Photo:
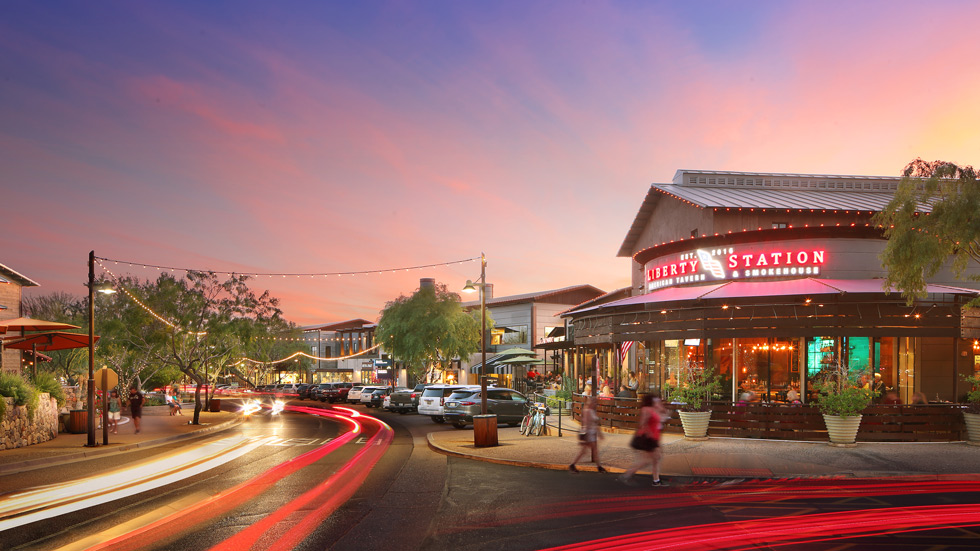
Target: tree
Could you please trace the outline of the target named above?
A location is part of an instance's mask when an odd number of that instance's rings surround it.
[[[178,369],[196,384],[193,424],[199,424],[202,406],[201,395],[202,386],[213,381],[213,375],[233,356],[242,352],[241,327],[251,323],[274,324],[281,321],[281,311],[278,307],[278,299],[271,297],[267,291],[257,296],[246,284],[248,277],[243,275],[233,275],[221,282],[215,273],[189,271],[185,279],[178,279],[168,274],[161,274],[154,284],[145,286],[146,295],[142,300],[163,319],[153,325],[156,333],[141,338],[150,348],[157,363]]]
[[[951,261],[951,268],[956,278],[962,278],[968,267],[980,264],[980,196],[980,183],[974,168],[943,161],[928,162],[917,158],[905,167],[901,183],[894,197],[882,211],[873,217],[874,223],[883,227],[887,243],[880,257],[887,272],[885,283],[899,289],[909,304],[926,295],[926,281]],[[965,277],[973,281],[980,281],[980,274],[974,273]],[[974,299],[969,306],[980,306],[980,299]]]
[[[410,296],[401,295],[396,299],[387,303],[378,322],[377,339],[394,357],[402,360],[413,379],[435,380],[437,371],[445,369],[455,357],[466,361],[472,353],[480,350],[480,322],[478,313],[474,316],[463,311],[458,294],[449,291],[445,284],[437,284],[432,288],[421,288]],[[487,329],[492,328],[493,323],[488,314]]]

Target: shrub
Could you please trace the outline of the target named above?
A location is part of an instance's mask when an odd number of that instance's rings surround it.
[[[32,420],[39,403],[39,391],[18,375],[8,374],[0,374],[0,395],[12,398],[15,406],[27,406],[28,416]]]
[[[848,367],[841,362],[837,363],[823,370],[816,378],[816,388],[820,394],[817,404],[818,408],[825,414],[846,417],[859,414],[871,404],[877,393],[869,388],[865,388],[857,381],[861,373],[849,371]]]
[[[676,384],[665,386],[671,402],[679,404],[679,410],[687,412],[701,412],[710,411],[710,401],[714,395],[720,392],[720,382],[717,375],[712,368],[704,368],[694,365],[690,365],[680,369],[678,375],[678,380]]]
[[[975,374],[971,376],[963,376],[963,380],[971,385],[971,390],[966,394],[967,412],[970,413],[980,414],[980,375]]]
[[[51,373],[40,373],[35,379],[34,384],[39,392],[47,392],[51,397],[56,399],[59,408],[65,404],[66,398],[62,386]]]

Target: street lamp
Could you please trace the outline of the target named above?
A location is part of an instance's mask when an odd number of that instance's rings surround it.
[[[462,291],[467,292],[475,292],[479,287],[481,300],[481,351],[482,357],[481,370],[481,415],[474,417],[474,445],[479,448],[498,445],[496,415],[487,415],[487,380],[486,371],[487,365],[486,353],[487,347],[486,338],[487,334],[486,327],[486,259],[485,254],[481,252],[481,275],[478,283],[468,280]]]
[[[94,250],[90,251],[88,263],[89,275],[88,287],[89,293],[88,300],[89,320],[89,365],[87,399],[87,447],[96,447],[95,434],[95,400],[94,351],[95,340],[94,333],[94,297],[96,291],[105,294],[115,293],[114,289],[107,287],[96,289],[94,268],[95,262]],[[104,444],[108,444],[108,436],[104,422]],[[104,389],[106,401],[103,408],[107,408],[108,389]]]
[[[468,280],[461,291],[469,293],[475,292],[479,287],[481,303],[481,350],[482,354],[481,373],[481,415],[487,415],[487,393],[486,370],[486,278],[485,270],[486,268],[486,261],[485,254],[481,252],[481,275],[478,284]]]

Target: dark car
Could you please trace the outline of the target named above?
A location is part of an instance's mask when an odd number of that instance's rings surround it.
[[[311,399],[310,394],[310,390],[316,386],[312,384],[300,384],[297,388],[297,394],[300,399]]]
[[[373,407],[384,408],[385,402],[385,398],[391,395],[393,392],[401,390],[408,390],[407,388],[401,387],[394,388],[390,387],[376,388],[371,394],[370,400],[366,405]],[[389,410],[390,408],[390,402],[389,404]]]
[[[334,382],[332,383],[325,383],[321,384],[318,393],[318,399],[322,402],[329,402],[331,403],[347,401],[349,391],[354,385],[348,382]]]
[[[487,393],[487,414],[497,414],[498,425],[506,423],[515,426],[519,425],[524,417],[527,398],[518,391],[504,388],[488,388]],[[481,414],[482,406],[481,392],[479,388],[458,389],[445,399],[443,417],[455,427],[462,429],[473,422],[473,416]]]

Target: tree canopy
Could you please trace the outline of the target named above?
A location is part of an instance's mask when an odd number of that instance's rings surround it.
[[[480,335],[481,327],[478,310],[473,316],[462,309],[459,296],[449,291],[445,284],[436,284],[433,288],[423,287],[410,296],[401,295],[396,299],[387,303],[378,322],[377,339],[396,359],[402,361],[413,378],[433,380],[438,370],[444,370],[454,358],[467,360],[472,353],[480,350]],[[487,331],[494,325],[488,311]]]
[[[961,166],[945,161],[928,162],[917,158],[905,167],[902,181],[894,197],[884,209],[873,217],[875,223],[884,227],[884,234],[888,241],[880,257],[887,271],[886,283],[900,290],[909,303],[925,295],[926,282],[949,262],[954,275],[961,279],[968,267],[980,265],[980,187],[975,170],[970,166]],[[980,282],[980,274],[966,274],[966,279]],[[976,298],[970,305],[980,305]]]

